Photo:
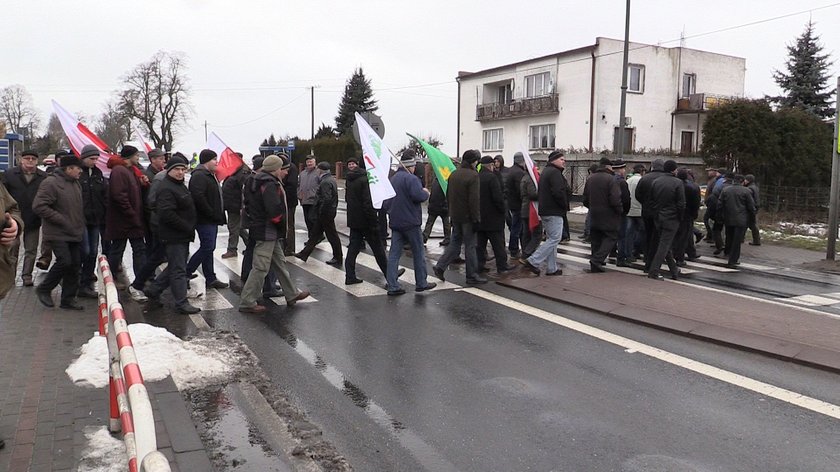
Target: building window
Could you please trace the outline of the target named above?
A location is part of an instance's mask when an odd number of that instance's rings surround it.
[[[498,87],[497,92],[497,102],[501,104],[509,104],[512,99],[512,89],[511,84],[506,84]]]
[[[625,127],[624,132],[624,141],[622,151],[624,153],[633,153],[633,133],[634,129],[632,128]],[[620,131],[620,127],[614,127],[614,139],[613,152],[616,153],[618,152]]]
[[[682,93],[681,98],[687,98],[691,96],[689,95],[695,94],[696,84],[696,74],[683,74],[682,85]]]
[[[628,88],[628,92],[640,93],[644,93],[644,88],[645,68],[643,65],[633,64],[628,64],[628,75],[629,79]]]
[[[504,134],[502,128],[495,129],[483,130],[483,151],[501,151],[504,146]]]
[[[543,96],[551,93],[550,86],[550,73],[548,72],[531,75],[525,77],[526,93],[526,98]]]
[[[555,124],[542,125],[530,126],[529,130],[530,138],[530,149],[551,149],[555,148]]]
[[[694,131],[682,131],[681,135],[680,154],[692,154],[694,151]]]

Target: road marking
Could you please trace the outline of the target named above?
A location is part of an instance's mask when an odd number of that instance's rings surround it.
[[[640,276],[646,276],[646,274],[637,269],[625,267],[621,267],[610,265],[606,270],[625,273]],[[557,258],[587,265],[589,265],[589,259],[565,254],[558,254]],[[697,273],[700,272],[692,269],[680,268],[681,274],[685,275]],[[667,268],[664,270],[667,272]]]
[[[357,263],[374,270],[379,271],[379,267],[374,257],[371,255],[364,253],[359,253],[357,259]],[[433,291],[437,291],[447,289],[457,289],[462,287],[450,282],[440,281],[433,276],[433,275],[429,277],[427,273],[427,282],[430,279],[438,285]],[[402,282],[414,285],[415,283],[415,274],[413,270],[405,266],[405,273],[398,278]]]
[[[780,297],[775,299],[800,304],[806,306],[827,306],[840,303],[840,300],[833,298],[828,298],[821,296],[808,294],[791,297]]]
[[[729,384],[833,418],[840,419],[840,406],[830,403],[728,371],[614,334],[519,302],[514,301],[480,289],[466,288],[459,290],[484,299],[519,311],[566,328],[621,347],[628,352],[633,351]]]

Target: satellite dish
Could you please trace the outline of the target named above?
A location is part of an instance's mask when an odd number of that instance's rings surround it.
[[[360,114],[368,123],[381,139],[384,139],[385,129],[384,124],[381,117],[371,112],[365,112]],[[353,136],[357,143],[361,144],[360,139],[358,127],[357,123],[354,120],[353,129]]]

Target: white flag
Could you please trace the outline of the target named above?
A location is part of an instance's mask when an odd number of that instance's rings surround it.
[[[359,133],[372,201],[374,208],[380,209],[384,201],[395,196],[396,194],[388,178],[392,157],[392,153],[377,134],[359,114],[355,113],[356,122],[358,126]]]

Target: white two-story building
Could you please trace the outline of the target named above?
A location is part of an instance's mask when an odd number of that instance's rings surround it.
[[[458,78],[458,156],[468,149],[478,149],[487,154],[501,154],[508,158],[526,146],[535,158],[554,148],[574,149],[583,152],[614,151],[617,147],[619,124],[623,53],[623,41],[598,37],[593,45],[471,73],[460,72]],[[638,151],[692,154],[699,150],[705,114],[712,106],[744,94],[745,59],[681,47],[664,47],[630,42],[626,109],[625,152]]]

